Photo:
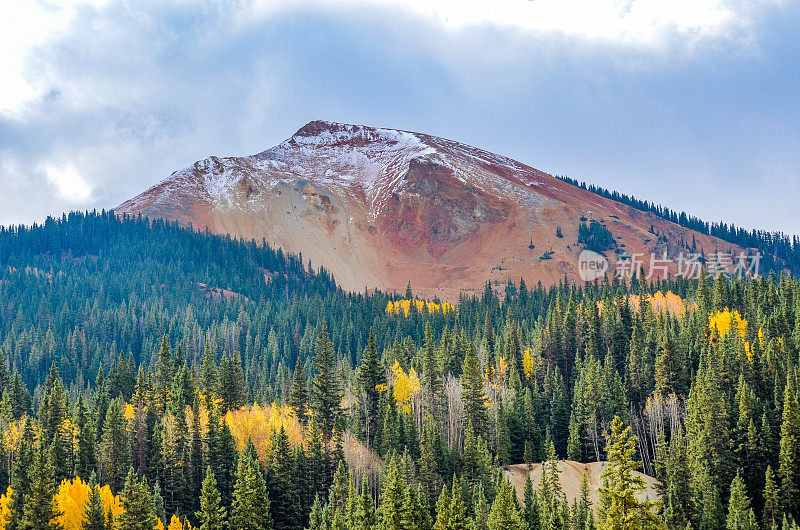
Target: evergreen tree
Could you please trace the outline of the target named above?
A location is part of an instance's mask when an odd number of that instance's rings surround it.
[[[246,402],[248,393],[239,353],[235,351],[232,356],[228,356],[224,357],[220,367],[219,382],[220,401],[223,413],[232,410],[236,410],[242,407]]]
[[[750,500],[747,495],[744,482],[738,472],[731,485],[731,490],[730,499],[728,505],[728,513],[726,523],[727,530],[757,530],[758,526],[755,515],[750,505]]]
[[[169,401],[170,391],[174,376],[174,368],[173,359],[168,338],[164,334],[162,341],[156,360],[155,365],[156,374],[155,381],[155,404],[159,413],[163,414]]]
[[[314,365],[317,372],[313,384],[313,409],[316,421],[320,428],[325,441],[330,440],[334,430],[341,429],[342,412],[341,408],[342,392],[342,385],[334,354],[334,348],[329,338],[326,323],[323,321],[316,340],[316,351],[314,361]]]
[[[200,382],[202,390],[205,394],[207,403],[218,393],[219,376],[212,351],[210,341],[206,340],[200,372]]]
[[[240,454],[229,524],[231,528],[236,528],[242,530],[271,530],[273,526],[270,511],[270,503],[268,498],[266,484],[260,470],[258,461],[251,451],[246,451]]]
[[[116,528],[120,530],[152,530],[156,524],[155,510],[147,482],[137,480],[133,468],[130,469],[125,480],[124,487],[121,494],[121,502],[123,510],[117,519]]]
[[[517,506],[515,494],[513,487],[504,480],[500,486],[498,493],[492,505],[488,520],[488,528],[491,530],[526,530],[525,524]]]
[[[298,419],[301,423],[305,423],[308,411],[308,397],[307,384],[302,363],[299,357],[298,357],[292,380],[291,390],[288,403],[292,406]]]
[[[357,375],[359,386],[361,405],[363,409],[364,423],[364,434],[368,445],[372,445],[378,428],[379,406],[380,395],[378,389],[378,385],[385,384],[385,374],[381,367],[379,355],[375,342],[374,331],[370,329],[369,337],[362,358]]]
[[[100,493],[100,489],[96,481],[96,478],[93,472],[88,484],[89,488],[89,494],[84,509],[84,513],[82,523],[82,530],[106,530],[107,526],[106,515],[104,509],[104,505]]]
[[[225,509],[221,504],[221,498],[217,489],[217,485],[215,477],[210,467],[207,467],[205,477],[202,484],[202,489],[200,503],[200,509],[197,513],[197,518],[200,525],[200,530],[225,530],[227,527],[227,513]]]
[[[490,507],[487,500],[482,486],[479,486],[473,496],[475,500],[474,501],[472,530],[489,530],[488,522],[490,511]],[[533,528],[528,521],[526,518],[526,523],[528,523],[528,528]]]
[[[114,399],[110,403],[104,424],[104,430],[101,445],[101,477],[110,487],[113,493],[119,492],[125,483],[125,470],[130,466],[130,445],[127,433],[127,423],[124,415],[123,406],[119,399]]]
[[[467,350],[462,367],[462,377],[461,379],[463,390],[462,398],[464,406],[464,417],[467,425],[471,425],[475,435],[481,436],[488,432],[488,418],[483,374],[474,348],[470,345]]]
[[[779,468],[778,472],[781,482],[781,497],[783,501],[783,509],[796,519],[800,519],[800,406],[798,406],[798,397],[795,388],[795,376],[788,378],[784,392],[783,407],[783,420],[781,426],[779,461]]]
[[[75,470],[75,474],[80,477],[89,477],[94,473],[97,467],[97,459],[95,448],[94,426],[87,408],[84,401],[83,394],[79,393],[75,416],[75,426],[77,430],[77,444]]]
[[[435,421],[440,421],[443,413],[444,391],[443,376],[442,372],[443,368],[437,347],[434,340],[432,328],[428,320],[425,324],[424,340],[422,351],[422,384],[426,413]]]
[[[25,495],[23,515],[20,526],[20,530],[42,530],[46,529],[61,530],[61,525],[53,520],[60,515],[54,497],[57,490],[52,463],[48,457],[46,449],[40,445],[36,451],[36,455],[31,472],[30,492]]]
[[[763,502],[762,525],[766,528],[776,525],[780,517],[781,512],[780,493],[775,480],[771,466],[767,466],[765,474],[765,484],[763,490]]]
[[[378,512],[382,530],[405,530],[404,521],[408,521],[409,517],[406,511],[405,496],[405,491],[407,487],[405,480],[398,466],[397,462],[393,460],[388,466],[381,491]]]
[[[615,416],[612,422],[606,448],[608,463],[601,476],[603,481],[599,489],[600,501],[599,514],[601,529],[623,529],[657,528],[661,523],[655,513],[656,502],[648,500],[641,500],[636,496],[647,487],[644,479],[631,473],[640,466],[642,462],[634,461],[636,450],[636,437],[631,435],[631,427],[625,427],[619,417]]]

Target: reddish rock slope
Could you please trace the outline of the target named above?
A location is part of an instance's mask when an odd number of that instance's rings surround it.
[[[315,265],[323,264],[345,289],[378,288],[403,291],[409,281],[418,293],[452,299],[461,291],[479,292],[487,280],[502,282],[523,277],[528,284],[557,282],[565,276],[577,281],[578,228],[581,218],[602,221],[628,253],[666,252],[673,257],[695,238],[698,249],[736,251],[736,247],[575,187],[517,161],[450,140],[419,133],[318,121],[310,122],[281,144],[253,156],[223,158],[211,157],[176,172],[157,185],[117,207],[116,212],[172,219],[217,232],[262,240],[291,252],[300,252]],[[665,237],[660,240],[650,233],[651,226]],[[564,237],[555,237],[559,226]]]

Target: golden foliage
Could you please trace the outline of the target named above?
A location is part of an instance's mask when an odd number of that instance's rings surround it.
[[[79,530],[83,519],[84,507],[89,496],[89,484],[77,477],[70,481],[66,480],[62,481],[54,498],[61,515],[56,519],[64,530]],[[122,506],[118,496],[113,496],[108,485],[100,487],[100,493],[105,513],[110,508],[115,518],[122,512]]]
[[[709,321],[708,326],[712,334],[715,330],[720,339],[733,332],[744,341],[744,347],[748,361],[752,360],[752,346],[745,338],[748,323],[746,319],[742,318],[738,311],[730,311],[727,307],[724,310],[715,312],[709,315]],[[763,343],[764,337],[762,329],[758,329],[758,341],[759,345],[763,350]]]
[[[713,313],[709,316],[709,330],[716,330],[719,337],[722,338],[728,334],[731,330],[735,330],[740,337],[744,337],[747,329],[747,321],[736,311],[731,312],[727,307],[724,310]]]
[[[0,442],[2,442],[2,446],[6,452],[15,453],[19,447],[21,437],[29,421],[28,415],[23,415],[20,419],[12,422],[7,425],[0,434]]]
[[[167,530],[190,530],[193,528],[188,520],[183,522],[175,515],[173,514],[170,520],[169,527],[168,525]],[[162,525],[162,530],[163,530],[163,523]]]
[[[410,403],[414,396],[421,391],[421,385],[419,377],[413,367],[410,368],[408,374],[405,373],[396,359],[392,367],[393,379],[393,396],[395,403],[402,406],[404,412],[410,411]]]
[[[684,299],[670,291],[664,293],[658,291],[652,295],[646,294],[643,299],[649,304],[655,313],[668,313],[674,316],[678,317],[682,315],[688,310],[692,309],[693,305],[685,301]],[[628,304],[634,312],[639,312],[641,305],[641,297],[636,294],[628,294]],[[603,309],[603,300],[597,302],[599,310]]]
[[[271,404],[262,407],[257,402],[251,406],[246,406],[234,411],[229,411],[224,418],[236,442],[237,448],[241,451],[246,445],[249,438],[255,446],[262,463],[266,463],[266,459],[269,452],[272,430],[279,430],[282,425],[292,444],[303,444],[303,430],[292,407],[285,405]]]
[[[526,348],[523,353],[523,359],[522,361],[524,373],[527,380],[530,381],[533,373],[534,367],[534,361],[531,349],[530,348]]]
[[[12,490],[11,486],[8,486],[6,493],[0,496],[0,525],[5,529],[6,523],[10,520],[11,514],[11,510],[9,506],[13,490]]]
[[[412,304],[418,313],[426,311],[430,314],[441,312],[444,314],[457,310],[455,306],[446,302],[437,303],[435,302],[416,299],[403,299],[395,302],[389,301],[386,308],[387,314],[394,315],[402,314],[407,317],[411,311]]]

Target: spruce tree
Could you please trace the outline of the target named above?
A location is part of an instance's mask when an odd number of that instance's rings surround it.
[[[37,449],[30,475],[31,479],[29,492],[25,496],[23,515],[20,526],[20,530],[61,530],[61,525],[54,520],[60,515],[54,496],[57,490],[52,463],[48,457],[48,451],[40,445]]]
[[[657,505],[654,501],[638,499],[637,495],[646,488],[646,484],[642,478],[633,474],[634,470],[641,466],[641,462],[634,460],[636,449],[636,437],[631,435],[631,427],[625,427],[619,417],[615,416],[612,422],[606,448],[608,463],[601,476],[603,482],[599,488],[600,502],[599,512],[601,528],[620,530],[648,528],[655,528],[662,524],[655,512]]]
[[[375,342],[374,332],[371,328],[366,347],[363,353],[361,364],[359,367],[357,376],[359,387],[361,405],[363,409],[365,438],[368,445],[372,446],[378,427],[380,393],[377,386],[385,383],[385,374],[381,367],[379,354]]]
[[[503,481],[500,486],[498,493],[492,505],[488,520],[488,528],[491,530],[526,530],[525,524],[517,506],[514,489],[507,481]]]
[[[295,369],[292,378],[292,382],[288,404],[293,408],[298,419],[301,423],[305,424],[308,412],[308,398],[307,383],[303,369],[303,365],[299,357],[298,357]]]
[[[472,426],[473,431],[476,436],[484,436],[488,431],[488,418],[483,374],[474,348],[471,344],[467,350],[463,363],[461,380],[463,389],[462,397],[464,408],[464,416],[466,424]]]
[[[96,477],[93,472],[88,483],[89,489],[89,494],[84,508],[82,524],[81,526],[82,530],[106,530],[107,524],[104,506],[100,493],[100,489],[96,481]]]
[[[783,420],[781,426],[779,461],[779,468],[778,473],[781,483],[781,495],[784,510],[796,519],[800,519],[800,406],[798,406],[798,397],[795,389],[796,379],[793,375],[788,378],[784,392],[783,409]]]
[[[775,481],[774,474],[771,466],[767,466],[765,474],[765,484],[763,490],[763,501],[762,524],[766,529],[773,525],[777,524],[780,518],[781,510],[780,494],[779,489]]]
[[[268,498],[266,484],[257,459],[250,450],[240,453],[236,476],[236,483],[234,491],[229,523],[231,527],[241,530],[271,530],[273,526],[270,511],[270,503]]]
[[[104,424],[104,430],[101,445],[101,476],[104,482],[108,484],[114,493],[120,492],[126,480],[125,471],[130,466],[130,444],[127,432],[127,422],[124,416],[123,406],[119,399],[113,399],[109,405]]]
[[[406,483],[396,461],[392,460],[388,465],[382,486],[378,511],[381,524],[383,530],[405,530],[404,521],[408,521],[408,516],[406,512],[405,497]]]
[[[341,428],[342,412],[341,408],[342,392],[341,377],[338,370],[333,345],[329,338],[325,321],[323,321],[317,334],[314,366],[317,372],[313,382],[313,410],[315,414],[315,418],[322,432],[324,441],[330,440],[334,431]]]
[[[203,481],[200,500],[200,509],[197,513],[197,519],[200,524],[200,530],[225,530],[227,527],[227,513],[225,509],[221,504],[221,498],[217,489],[217,485],[215,477],[210,467],[207,467],[205,477]]]
[[[443,369],[438,349],[434,340],[432,328],[429,321],[425,322],[424,341],[421,353],[422,355],[422,368],[421,381],[424,394],[424,401],[426,409],[426,413],[435,421],[439,422],[442,418],[444,402],[444,387],[442,370]]]
[[[121,500],[123,511],[118,517],[116,527],[119,530],[152,530],[156,524],[156,520],[155,509],[150,491],[146,481],[137,481],[133,468],[130,468],[125,481],[124,487],[121,494]]]
[[[160,415],[164,412],[169,401],[170,389],[173,381],[174,371],[173,357],[171,351],[168,338],[165,334],[162,339],[162,343],[156,358],[155,367],[156,372],[155,383],[155,404]]]
[[[728,512],[726,522],[726,530],[758,530],[758,526],[755,515],[750,505],[750,500],[747,495],[744,482],[740,474],[738,472],[731,485],[730,499],[728,505]]]
[[[472,530],[489,530],[488,521],[490,511],[490,507],[486,498],[483,487],[479,486],[473,496],[474,498],[473,517]],[[528,528],[530,529],[537,528],[528,523]],[[527,523],[529,520],[525,519]]]
[[[219,376],[210,343],[207,339],[206,341],[200,371],[200,380],[201,388],[205,396],[207,404],[211,402],[213,397],[218,394]]]
[[[79,393],[77,405],[75,413],[75,426],[77,430],[77,443],[75,469],[75,474],[79,477],[89,477],[94,473],[97,467],[97,459],[95,445],[94,426],[87,408],[84,401],[83,394]]]

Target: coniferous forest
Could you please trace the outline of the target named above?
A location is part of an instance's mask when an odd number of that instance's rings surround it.
[[[774,272],[758,278],[678,278],[649,283],[641,274],[630,282],[609,280],[583,285],[487,285],[482,297],[462,297],[457,304],[417,300],[410,284],[405,294],[343,292],[325,269],[262,243],[200,233],[173,223],[95,213],[72,213],[40,225],[0,229],[0,522],[10,530],[51,528],[74,529],[466,529],[794,529],[800,517],[800,282]],[[596,503],[585,479],[576,498],[569,499],[559,479],[560,461],[605,462]],[[539,466],[540,480],[511,484],[507,465]],[[640,472],[655,478],[658,499],[641,496],[645,483]]]

